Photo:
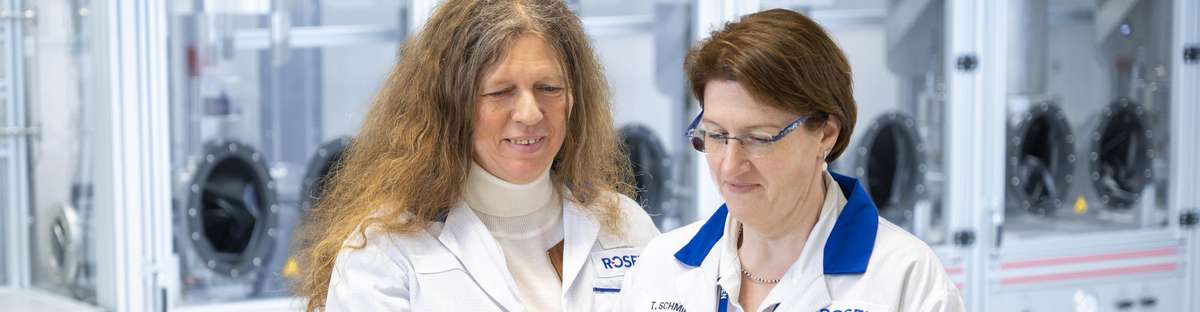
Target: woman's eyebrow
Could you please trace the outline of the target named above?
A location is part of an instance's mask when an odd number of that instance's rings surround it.
[[[549,74],[543,75],[537,80],[542,81],[549,81],[554,82],[561,83],[565,82],[563,75],[558,73],[553,73],[555,74]]]
[[[764,123],[759,123],[748,126],[740,127],[735,130],[777,130],[782,128],[782,126],[772,124]],[[705,124],[709,124],[714,126],[717,128],[727,128],[722,126],[716,122],[706,118],[702,118],[701,122]]]
[[[723,128],[720,124],[716,122],[706,118],[702,118],[701,121],[702,125],[703,124],[714,126],[717,128]]]

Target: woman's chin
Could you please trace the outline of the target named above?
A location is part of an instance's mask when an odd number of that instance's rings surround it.
[[[756,211],[760,205],[752,202],[732,200],[727,200],[726,205],[730,214],[734,218],[740,220],[745,220],[754,218],[754,216],[761,213],[763,211]]]
[[[498,177],[510,183],[517,184],[526,184],[532,182],[541,176],[542,174],[550,164],[546,162],[528,161],[523,161],[519,162],[512,162],[504,165],[504,173],[501,174],[493,173]]]

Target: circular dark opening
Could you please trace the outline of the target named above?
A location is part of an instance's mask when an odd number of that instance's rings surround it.
[[[1096,159],[1092,164],[1092,178],[1095,186],[1102,196],[1107,198],[1109,205],[1116,207],[1127,207],[1137,201],[1138,195],[1150,180],[1150,160],[1151,139],[1146,125],[1135,105],[1120,102],[1101,123],[1098,130],[1099,138],[1094,144],[1092,152],[1096,154]]]
[[[899,165],[900,158],[907,156],[901,154],[897,135],[899,130],[891,125],[882,128],[883,134],[872,140],[870,149],[871,153],[867,163],[866,172],[868,180],[868,192],[881,200],[881,210],[888,210],[895,201],[892,190],[897,186],[896,176]]]
[[[257,170],[253,164],[239,157],[225,157],[217,160],[210,174],[201,187],[201,221],[205,238],[210,242],[216,252],[238,254],[245,251],[250,244],[255,233],[255,227],[263,217],[265,209],[269,209],[266,192],[266,181],[256,176]]]
[[[864,157],[860,167],[867,191],[875,201],[881,214],[897,223],[910,216],[904,215],[905,211],[910,211],[915,203],[916,195],[920,183],[919,168],[921,159],[918,134],[911,126],[912,120],[905,115],[887,114],[877,120],[864,137],[866,141],[866,149],[860,157]]]
[[[187,227],[181,238],[193,241],[195,255],[199,258],[197,264],[215,272],[236,278],[247,272],[257,277],[257,270],[271,254],[275,234],[273,230],[277,223],[275,186],[259,154],[242,143],[218,141],[206,144],[206,151],[187,188],[186,206],[181,213],[186,219]]]
[[[1033,114],[1024,122],[1023,130],[1016,134],[1020,144],[1016,147],[1017,153],[1014,157],[1015,175],[1019,182],[1015,187],[1024,199],[1027,207],[1035,212],[1045,213],[1057,206],[1068,191],[1073,167],[1070,160],[1073,156],[1070,128],[1060,110],[1052,106],[1039,106],[1033,110]]]
[[[633,125],[621,128],[620,135],[627,150],[627,154],[634,177],[636,192],[635,200],[639,202],[656,220],[661,213],[666,199],[666,180],[669,174],[665,162],[666,155],[661,145],[652,131],[642,126]]]
[[[1047,141],[1051,136],[1052,128],[1044,115],[1033,120],[1029,129],[1025,134],[1024,143],[1021,147],[1022,163],[1027,170],[1026,175],[1026,182],[1022,189],[1025,194],[1035,202],[1040,202],[1057,197],[1056,195],[1059,191],[1053,181],[1052,170],[1055,165],[1055,161],[1052,157],[1052,152],[1056,147]]]

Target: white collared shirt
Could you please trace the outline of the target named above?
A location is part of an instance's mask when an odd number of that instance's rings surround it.
[[[357,249],[346,247],[339,254],[332,273],[326,305],[327,311],[525,311],[517,294],[516,287],[499,246],[479,219],[464,202],[449,210],[444,222],[433,223],[427,230],[406,234],[390,234],[368,229],[365,248]],[[620,195],[624,237],[619,237],[604,229],[573,201],[563,200],[564,245],[562,275],[563,311],[608,311],[615,302],[625,273],[637,261],[643,246],[659,232],[648,216],[637,203],[627,197]],[[347,246],[359,245],[363,237],[353,236],[347,240]]]
[[[825,205],[800,256],[760,305],[760,311],[809,311],[816,312],[839,311],[961,311],[965,309],[960,295],[931,249],[917,238],[879,217],[877,210],[856,179],[831,173],[828,191],[841,194],[827,194],[826,203],[835,195],[846,199],[842,205]],[[736,294],[740,289],[740,266],[737,262],[736,248],[730,234],[736,225],[728,215],[728,210],[723,206],[710,218],[662,235],[647,245],[638,264],[625,278],[619,311],[740,311],[740,305],[730,304],[719,310],[721,290],[725,288],[728,302],[737,302]]]

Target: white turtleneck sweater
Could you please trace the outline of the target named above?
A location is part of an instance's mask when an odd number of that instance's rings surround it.
[[[537,180],[525,185],[513,184],[494,176],[473,162],[467,180],[464,195],[467,205],[477,213],[478,217],[496,240],[503,251],[508,268],[517,286],[520,299],[529,311],[562,311],[562,285],[549,258],[547,251],[564,239],[561,199],[551,181],[548,168]]]

